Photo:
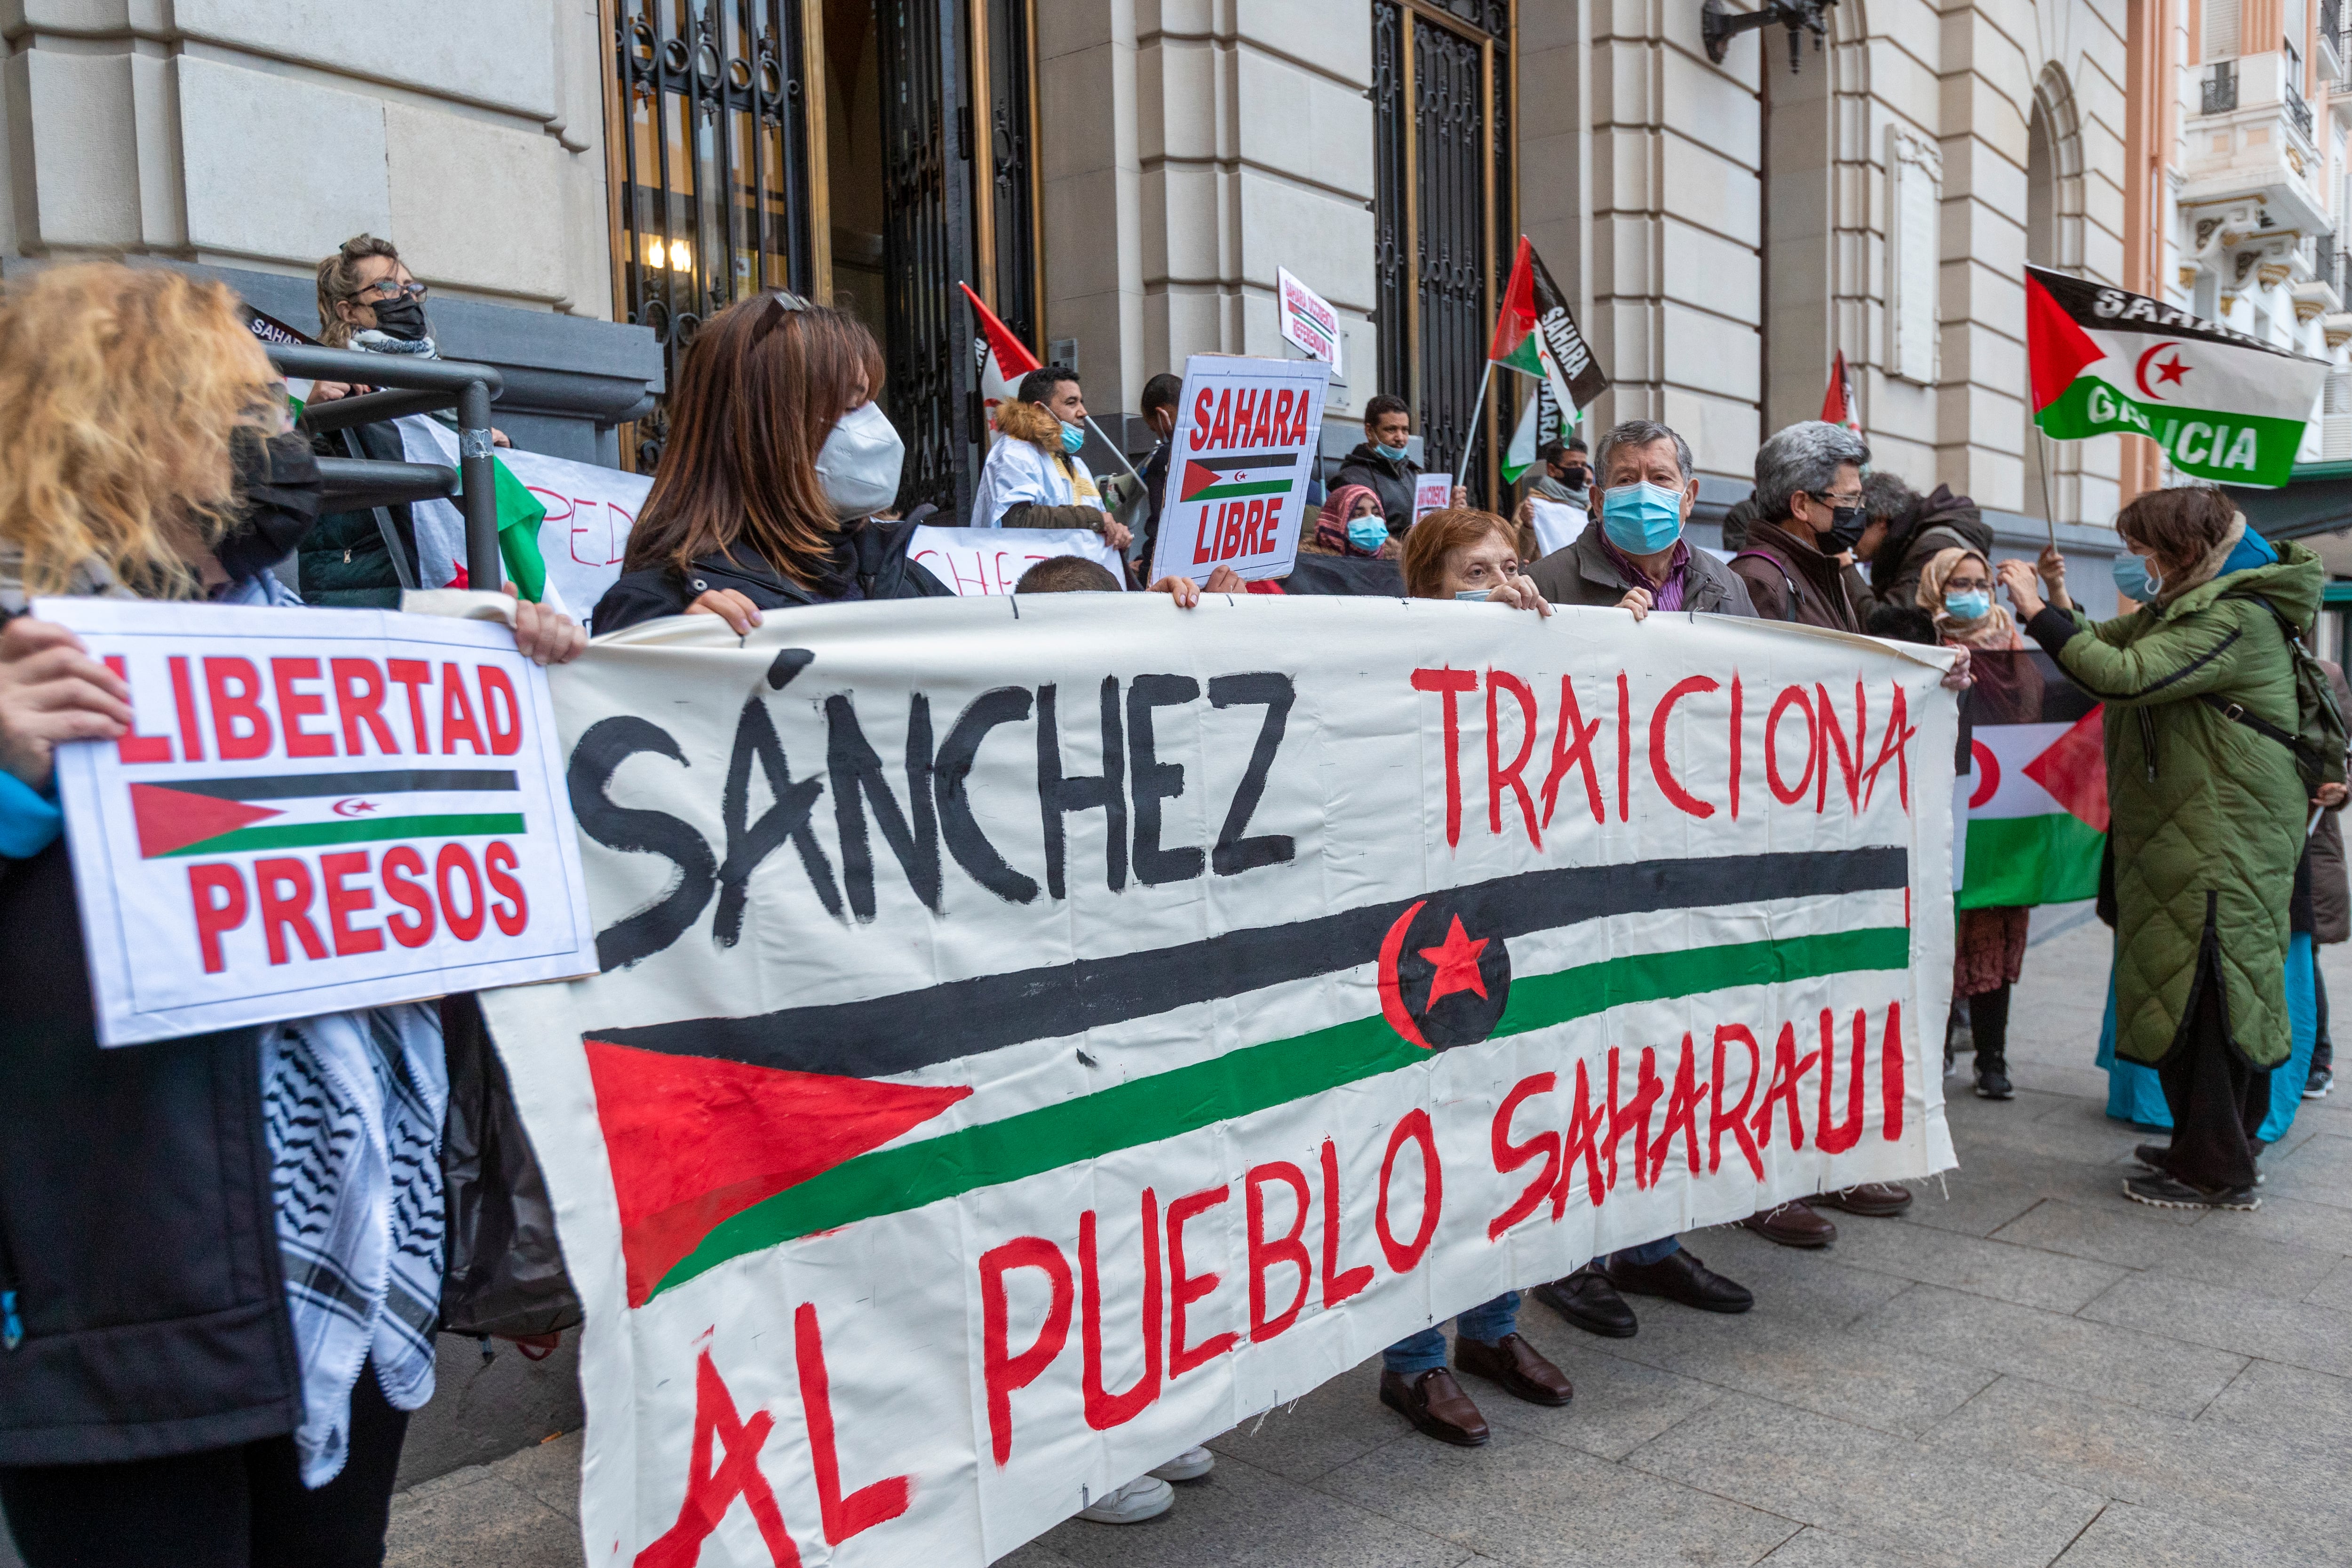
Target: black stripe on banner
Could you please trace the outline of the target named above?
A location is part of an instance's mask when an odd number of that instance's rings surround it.
[[[425,792],[512,792],[519,789],[518,774],[510,770],[481,769],[421,769],[216,779],[158,784],[159,787],[217,799],[245,801]]]
[[[971,978],[897,994],[734,1018],[709,1018],[587,1032],[594,1039],[660,1053],[710,1057],[805,1072],[868,1077],[899,1073],[1030,1040],[1062,1037],[1373,962],[1389,928],[1416,900],[1409,899],[1286,924],[1243,931],[1172,947]],[[1765,854],[1531,871],[1426,896],[1481,937],[1522,935],[1615,915],[1905,888],[1908,852],[1898,846],[1831,851]]]
[[[1184,460],[1193,465],[1215,472],[1228,472],[1255,468],[1276,467],[1287,468],[1297,464],[1298,454],[1296,450],[1282,450],[1206,458],[1190,458]]]

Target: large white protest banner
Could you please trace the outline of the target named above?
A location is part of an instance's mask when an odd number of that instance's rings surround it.
[[[1271,360],[1218,354],[1196,354],[1189,357],[1173,434],[1158,541],[1147,582],[1175,574],[1202,581],[1221,563],[1246,580],[1286,576],[1296,557],[1307,489],[1316,454],[1330,366],[1319,361]]]
[[[1937,1069],[1951,975],[1949,811],[1957,711],[1937,678],[1949,653],[1748,621],[1381,599],[1214,597],[1189,613],[1157,596],[1064,595],[796,610],[739,640],[708,616],[623,631],[551,680],[583,836],[602,974],[485,998],[585,1303],[583,1538],[592,1565],[982,1564],[1189,1446],[1308,1391],[1405,1334],[1605,1252],[1844,1184],[1916,1177],[1952,1163]]]
[[[238,608],[75,598],[37,600],[36,614],[70,627],[131,686],[136,723],[120,742],[61,747],[57,771],[104,1045],[119,1045],[593,971],[581,864],[543,669],[520,654],[506,626],[378,611]]]
[[[1075,555],[1102,564],[1125,587],[1125,559],[1097,533],[1080,530],[955,529],[918,526],[909,543],[908,555],[960,595],[1007,595],[1028,567],[1042,560]]]
[[[575,618],[589,623],[596,604],[620,574],[628,537],[652,484],[650,477],[511,448],[500,448],[496,456],[547,510],[539,531],[539,547],[556,601]],[[466,546],[464,517],[453,500],[434,500],[412,503],[421,566],[421,587],[431,589],[456,585],[496,588],[496,584],[469,584],[465,580]],[[410,416],[397,422],[409,461],[458,465],[456,432],[428,416]]]

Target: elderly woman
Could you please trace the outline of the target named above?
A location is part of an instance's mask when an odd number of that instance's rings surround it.
[[[1955,943],[1954,997],[1965,999],[1975,1049],[1974,1090],[1980,1098],[2005,1100],[2014,1097],[2006,1073],[2005,1047],[2011,988],[2021,975],[2031,910],[2021,906],[1958,909]],[[1916,604],[1932,616],[1943,645],[1995,652],[2019,651],[2024,646],[2012,616],[1992,600],[1992,571],[1985,556],[1972,549],[1947,548],[1927,562],[1915,591]],[[2039,713],[2042,676],[2029,660],[1994,658],[1974,666],[1977,683],[1968,700],[1982,710],[2024,715]],[[2067,609],[2062,577],[2056,604]]]
[[[2117,1057],[2156,1067],[2174,1130],[2169,1148],[2149,1151],[2150,1174],[2126,1181],[2126,1196],[2162,1208],[2251,1210],[2259,1205],[2253,1142],[2268,1110],[2270,1070],[2290,1056],[2290,1028],[2284,983],[2294,881],[2313,799],[2289,740],[2300,724],[2290,629],[2308,628],[2317,612],[2324,573],[2307,547],[2263,542],[2218,488],[2193,485],[2143,493],[2119,513],[2116,528],[2129,550],[2147,560],[2154,600],[2133,614],[2096,624],[2059,604],[2045,604],[2027,563],[2003,562],[1999,574],[2032,635],[2074,679],[2103,701],[2117,918]],[[2319,785],[2320,804],[2342,800],[2342,784]]]
[[[1321,508],[1312,535],[1300,547],[1303,552],[1365,559],[1373,557],[1396,558],[1401,552],[1401,542],[1391,535],[1378,493],[1369,486],[1346,483],[1334,489]]]

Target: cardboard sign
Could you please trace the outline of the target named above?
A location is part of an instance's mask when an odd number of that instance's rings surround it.
[[[1324,363],[1200,354],[1189,357],[1175,429],[1157,546],[1147,581],[1177,574],[1202,582],[1218,564],[1229,565],[1244,580],[1286,575],[1297,552],[1306,494],[1319,438],[1329,368]]]
[[[1413,521],[1416,524],[1430,511],[1449,508],[1454,484],[1451,474],[1441,472],[1421,474],[1415,478],[1413,495]]]
[[[1097,562],[1111,572],[1126,588],[1125,561],[1119,552],[1091,531],[935,528],[919,525],[908,548],[908,556],[960,595],[1009,595],[1024,572],[1041,560],[1074,555]]]
[[[583,1539],[593,1564],[979,1568],[1189,1446],[1290,1403],[1406,1334],[1611,1251],[1862,1181],[1910,1180],[1952,1164],[1937,1054],[1951,992],[1950,787],[1958,720],[1942,651],[1725,616],[1654,616],[1630,639],[1622,617],[1415,599],[1067,595],[807,607],[738,638],[713,616],[679,617],[612,634],[554,680],[604,967],[591,979],[484,997],[584,1308]]]
[[[1340,321],[1333,307],[1286,269],[1277,268],[1277,286],[1281,337],[1312,357],[1330,364],[1334,374],[1342,374]]]
[[[1538,497],[1530,498],[1533,526],[1541,553],[1548,555],[1574,542],[1589,521],[1589,513],[1582,508]]]
[[[520,654],[506,626],[375,611],[227,607],[75,598],[38,600],[34,613],[71,628],[131,687],[135,728],[119,742],[61,746],[57,772],[103,1044],[112,1046],[593,972],[582,872],[544,670]]]

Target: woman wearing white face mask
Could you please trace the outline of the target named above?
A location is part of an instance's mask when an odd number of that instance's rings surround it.
[[[950,590],[906,555],[913,525],[874,521],[897,497],[904,445],[873,398],[883,376],[880,353],[869,331],[851,315],[779,292],[740,301],[707,321],[683,361],[670,403],[671,433],[651,490],[630,540],[623,574],[598,605],[593,624],[600,634],[669,614],[716,614],[740,635],[761,623],[762,611],[845,601],[948,595]]]

